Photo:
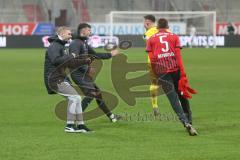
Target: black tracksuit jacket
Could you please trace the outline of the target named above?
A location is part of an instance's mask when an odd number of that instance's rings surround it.
[[[69,52],[65,45],[68,42],[60,40],[57,36],[53,36],[55,37],[51,37],[47,40],[51,43],[47,50],[45,55],[44,72],[44,79],[45,85],[49,94],[54,94],[56,93],[57,85],[55,84],[65,81],[70,81],[66,74],[66,68],[75,68],[84,64],[88,63],[90,62],[82,59],[73,58],[75,57],[71,54],[69,54]]]
[[[87,38],[85,37],[77,37],[77,38],[73,40],[70,44],[69,49],[69,53],[73,53],[80,57],[84,55],[88,55],[97,59],[109,59],[112,57],[110,53],[96,53],[91,46],[89,46],[87,42]],[[86,84],[82,81],[84,81],[83,76],[86,76],[86,72],[87,73],[89,68],[89,64],[85,64],[87,65],[83,65],[76,70],[74,70],[71,74],[71,76],[74,82],[79,85]]]

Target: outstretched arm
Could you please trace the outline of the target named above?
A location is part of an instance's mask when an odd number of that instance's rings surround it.
[[[89,46],[88,51],[89,54],[92,55],[97,59],[108,59],[112,58],[112,57],[111,53],[97,53],[97,52],[93,50],[94,49]]]

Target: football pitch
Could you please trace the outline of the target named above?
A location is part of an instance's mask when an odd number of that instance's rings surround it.
[[[240,49],[236,48],[200,49],[193,49],[183,49],[182,53],[185,67],[191,86],[199,92],[190,101],[193,113],[193,122],[194,126],[198,131],[200,135],[193,137],[189,136],[180,122],[172,119],[163,119],[159,120],[149,119],[140,119],[123,120],[116,123],[112,123],[104,116],[86,122],[87,126],[93,130],[93,133],[85,134],[68,134],[64,132],[65,122],[57,118],[55,114],[55,105],[63,99],[60,95],[48,95],[43,82],[43,68],[45,49],[0,49],[1,86],[0,117],[0,160],[72,160],[76,159],[83,160],[191,160],[235,160],[240,159],[240,108],[238,98],[240,98],[240,77],[239,73],[240,67]],[[119,114],[135,115],[139,113],[142,115],[152,113],[151,103],[149,98],[136,98],[137,102],[135,106],[130,106],[120,98],[113,86],[111,79],[111,60],[106,60],[101,71],[96,80],[99,87],[103,90],[109,92],[118,97],[119,102],[117,107],[113,112]],[[129,63],[145,62],[147,57],[143,48],[136,48],[125,51]],[[172,109],[165,95],[160,95],[158,99],[161,114],[169,115],[173,113]],[[88,111],[97,107],[95,102],[89,106]]]

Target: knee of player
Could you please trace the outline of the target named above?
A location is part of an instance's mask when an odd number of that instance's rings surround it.
[[[101,92],[99,91],[92,91],[94,92],[90,92],[91,97],[97,97],[101,96]]]
[[[160,86],[152,84],[151,86],[150,84],[150,91],[157,91],[159,87]]]
[[[73,95],[67,98],[74,103],[80,103],[81,101],[81,97],[78,95]]]
[[[81,102],[81,96],[79,95],[75,95],[75,99],[79,102]]]

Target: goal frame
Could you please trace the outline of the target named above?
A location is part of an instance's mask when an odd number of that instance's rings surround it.
[[[110,11],[109,15],[110,25],[110,37],[113,37],[113,23],[114,15],[119,14],[123,14],[121,15],[128,14],[147,14],[156,14],[175,15],[181,14],[202,15],[212,15],[213,17],[213,30],[212,28],[213,34],[214,39],[216,39],[217,31],[216,32],[217,19],[216,15],[217,17],[216,11]],[[216,43],[214,43],[213,48],[216,48]]]

